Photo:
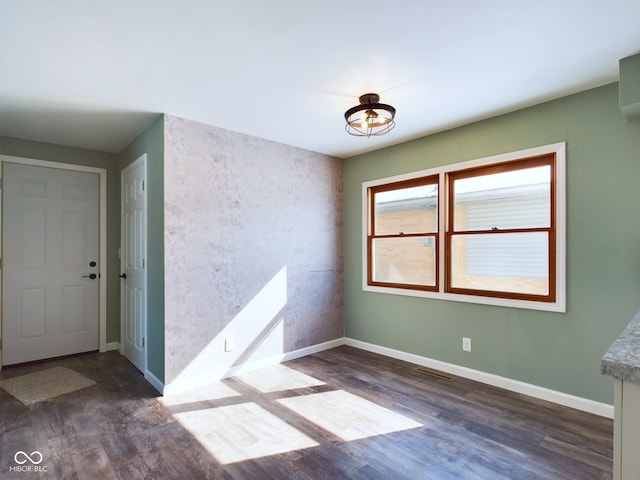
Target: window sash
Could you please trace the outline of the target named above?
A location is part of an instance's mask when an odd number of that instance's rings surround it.
[[[513,229],[532,230],[536,228],[546,227],[550,229],[555,229],[555,200],[556,196],[555,179],[556,175],[555,158],[555,153],[533,157],[520,159],[462,170],[455,170],[451,171],[446,174],[446,180],[448,187],[448,192],[447,201],[445,206],[447,210],[447,231],[457,233],[465,231],[494,231],[496,228],[478,229],[465,229],[460,227],[460,222],[456,222],[456,213],[455,208],[456,204],[455,181],[460,180],[483,177],[501,173],[506,173],[522,171],[538,167],[549,167],[548,214],[548,219],[544,225],[539,224],[523,228],[511,228]]]
[[[371,260],[370,265],[370,284],[381,286],[391,286],[399,288],[409,288],[430,291],[437,291],[438,285],[438,235],[435,233],[427,235],[381,236],[372,237],[370,243]],[[400,253],[393,255],[384,255],[384,249],[388,251],[397,249]],[[379,254],[380,249],[383,253]]]
[[[556,302],[555,275],[555,233],[549,229],[539,229],[527,230],[519,229],[510,231],[490,232],[481,232],[447,233],[447,266],[445,292],[457,294],[466,294],[543,302]],[[494,248],[487,257],[482,258],[483,261],[494,261],[490,272],[479,267],[469,267],[468,256],[472,255],[467,248],[461,253],[464,247],[455,243],[478,239],[488,242],[504,243],[499,250]],[[528,247],[532,246],[536,249],[544,248],[544,262],[536,261],[536,252],[520,252],[517,247],[509,248],[504,241],[509,237],[519,237]],[[517,254],[524,265],[506,261],[500,266],[501,257]],[[537,274],[541,269],[545,272],[544,276]],[[527,267],[527,262],[532,264]]]

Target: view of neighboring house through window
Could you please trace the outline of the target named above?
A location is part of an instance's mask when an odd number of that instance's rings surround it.
[[[532,304],[547,303],[542,309],[562,311],[564,307],[564,231],[564,143],[448,166],[404,176],[367,182],[363,186],[366,221],[365,289],[388,293],[400,293],[481,303],[506,304],[535,308]]]
[[[521,160],[459,172],[449,172],[449,217],[447,277],[447,291],[530,299],[544,301],[553,301],[555,292],[550,287],[556,275],[551,252],[555,251],[555,240],[552,210],[554,156],[548,155],[536,158]]]

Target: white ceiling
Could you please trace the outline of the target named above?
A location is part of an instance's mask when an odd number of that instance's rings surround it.
[[[0,0],[0,135],[113,152],[119,152],[162,112],[344,158],[618,80],[618,60],[640,52],[640,0],[631,0],[199,0]],[[351,137],[344,131],[343,111],[358,103],[359,94],[374,92],[397,109],[396,128],[388,135],[374,139]]]

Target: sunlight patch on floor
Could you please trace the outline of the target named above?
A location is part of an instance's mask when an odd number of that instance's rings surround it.
[[[172,406],[191,403],[214,400],[240,396],[241,394],[236,391],[222,382],[218,381],[212,383],[188,390],[182,390],[173,392],[169,392],[159,400],[166,406]]]
[[[346,442],[384,434],[421,427],[422,425],[410,419],[343,390],[334,391],[281,399],[276,401],[282,405],[337,436]]]
[[[263,393],[267,393],[281,391],[311,387],[314,386],[325,385],[325,383],[308,375],[280,364],[249,372],[236,376],[237,379]]]
[[[175,418],[222,464],[227,464],[317,446],[316,442],[276,416],[254,403],[243,403],[241,404],[174,414]]]

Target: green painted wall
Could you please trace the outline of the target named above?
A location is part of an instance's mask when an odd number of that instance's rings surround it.
[[[107,270],[108,274],[107,283],[107,342],[119,342],[120,323],[119,300],[120,288],[118,276],[119,262],[117,253],[120,241],[119,236],[120,227],[119,170],[115,154],[69,147],[0,136],[0,154],[9,155],[19,157],[104,168],[107,170]]]
[[[640,122],[626,122],[618,107],[618,87],[616,83],[473,124],[348,159],[344,162],[345,234],[345,305],[344,318],[347,337],[479,370],[601,402],[613,403],[613,387],[611,378],[600,375],[600,358],[640,308]],[[563,314],[364,292],[361,287],[362,252],[361,231],[361,183],[368,180],[554,143],[567,141],[567,313]],[[461,347],[461,336],[472,337],[473,353],[463,353]],[[398,129],[403,120],[398,112]]]
[[[163,242],[164,232],[164,192],[164,116],[161,115],[139,136],[118,155],[119,166],[118,177],[121,170],[147,152],[147,203],[148,207],[147,218],[147,266],[148,272],[147,283],[147,349],[148,359],[147,368],[159,381],[164,381],[164,246]]]

